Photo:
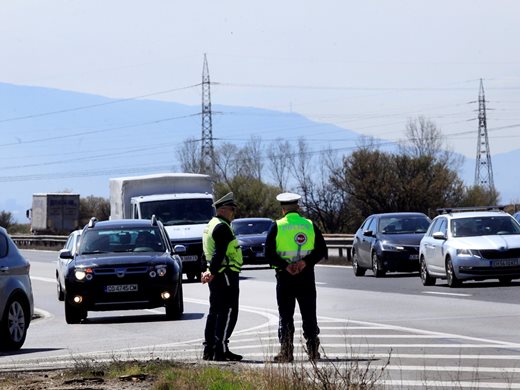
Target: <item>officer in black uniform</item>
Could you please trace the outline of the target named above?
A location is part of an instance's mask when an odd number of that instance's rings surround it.
[[[275,198],[281,203],[283,215],[271,228],[266,239],[266,256],[269,260],[270,264],[276,271],[276,293],[279,315],[279,322],[278,335],[281,346],[280,353],[274,357],[274,361],[282,363],[293,361],[294,315],[296,300],[298,304],[302,318],[303,335],[306,340],[306,348],[309,359],[314,360],[320,359],[319,347],[320,343],[318,335],[320,331],[317,323],[316,306],[316,291],[314,271],[314,265],[323,258],[327,257],[327,248],[322,234],[317,226],[311,221],[300,215],[298,203],[301,195],[290,193],[282,193]]]
[[[207,270],[201,274],[201,283],[208,283],[210,292],[209,300],[210,304],[205,330],[205,338],[203,356],[203,360],[230,361],[241,361],[242,356],[231,352],[228,347],[229,339],[237,322],[239,305],[239,274],[242,264],[242,253],[230,224],[233,219],[237,205],[234,200],[232,191],[214,203],[217,215],[210,220],[203,233],[203,250],[207,263]]]

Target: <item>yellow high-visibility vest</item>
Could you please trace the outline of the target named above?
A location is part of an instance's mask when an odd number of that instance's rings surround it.
[[[303,217],[296,213],[292,212],[287,214],[282,218],[276,221],[277,226],[276,247],[277,254],[289,263],[292,263],[298,261],[308,254],[314,249],[315,243],[315,234],[312,221]]]
[[[207,262],[209,268],[215,250],[215,242],[212,235],[215,228],[218,224],[222,223],[228,226],[232,233],[234,238],[228,245],[222,266],[218,271],[219,273],[228,268],[236,272],[240,272],[242,264],[243,264],[242,253],[232,228],[228,222],[217,217],[213,217],[204,230],[203,235],[203,249]]]

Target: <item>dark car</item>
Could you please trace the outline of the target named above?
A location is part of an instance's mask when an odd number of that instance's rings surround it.
[[[430,225],[431,221],[425,214],[413,212],[400,212],[398,213],[391,213],[375,214],[368,217],[356,232],[353,243],[352,254],[353,269],[356,276],[364,276],[366,269],[371,269],[376,277],[384,276],[388,272],[402,271],[407,272],[419,271],[419,243]]]
[[[178,246],[172,249],[166,232],[161,222],[154,217],[150,220],[115,220],[98,222],[93,218],[82,231],[78,249],[74,255],[70,250],[62,250],[59,255],[63,259],[70,259],[65,271],[63,288],[66,323],[78,323],[87,318],[88,311],[98,311],[165,307],[167,319],[177,319],[183,314],[182,265],[181,260],[177,253],[184,253],[184,247]]]
[[[269,218],[240,218],[232,221],[232,226],[242,251],[244,264],[266,264],[267,262],[265,255],[265,243],[268,232],[273,223],[273,220]]]
[[[34,306],[32,286],[29,274],[30,268],[30,264],[28,260],[24,258],[11,238],[3,227],[0,227],[0,351],[10,351],[19,350],[25,342],[27,331],[31,321],[34,311]]]

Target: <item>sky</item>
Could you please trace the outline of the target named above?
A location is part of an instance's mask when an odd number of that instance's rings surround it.
[[[445,136],[447,148],[471,158],[476,158],[478,126],[478,92],[481,78],[485,91],[491,156],[520,148],[520,22],[520,1],[514,0],[324,0],[320,1],[296,0],[273,1],[205,0],[182,1],[172,0],[0,0],[0,82],[26,86],[46,87],[92,94],[119,99],[143,97],[200,106],[203,57],[207,55],[212,85],[211,94],[213,104],[262,108],[301,114],[315,121],[333,124],[367,136],[396,141],[404,139],[408,120],[423,116],[434,122]]]
[[[187,104],[201,104],[201,88],[184,88],[200,83],[204,52],[209,61],[213,104],[240,105],[299,113],[317,121],[332,123],[365,135],[392,140],[402,140],[407,121],[421,115],[433,121],[445,135],[448,146],[456,152],[475,158],[476,153],[478,124],[477,119],[479,80],[483,78],[488,110],[487,122],[491,155],[519,148],[520,107],[520,22],[520,2],[513,0],[405,0],[369,1],[332,0],[264,1],[88,0],[0,0],[0,7],[0,82],[84,92],[115,98],[125,98],[146,95]]]

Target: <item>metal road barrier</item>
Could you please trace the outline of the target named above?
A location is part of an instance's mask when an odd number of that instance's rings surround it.
[[[11,237],[19,248],[46,248],[56,250],[61,249],[64,245],[68,237],[67,236],[47,235],[12,235]],[[354,234],[324,234],[324,237],[330,256],[336,256],[344,258],[351,262],[351,251]]]
[[[353,242],[354,234],[323,234],[324,238],[328,249],[329,249],[329,256],[334,256],[336,252],[339,257],[346,257],[348,261],[351,261],[351,251]]]
[[[12,239],[18,247],[23,249],[32,248],[39,248],[37,249],[46,248],[56,250],[61,249],[67,241],[68,236],[48,235],[11,235]]]

